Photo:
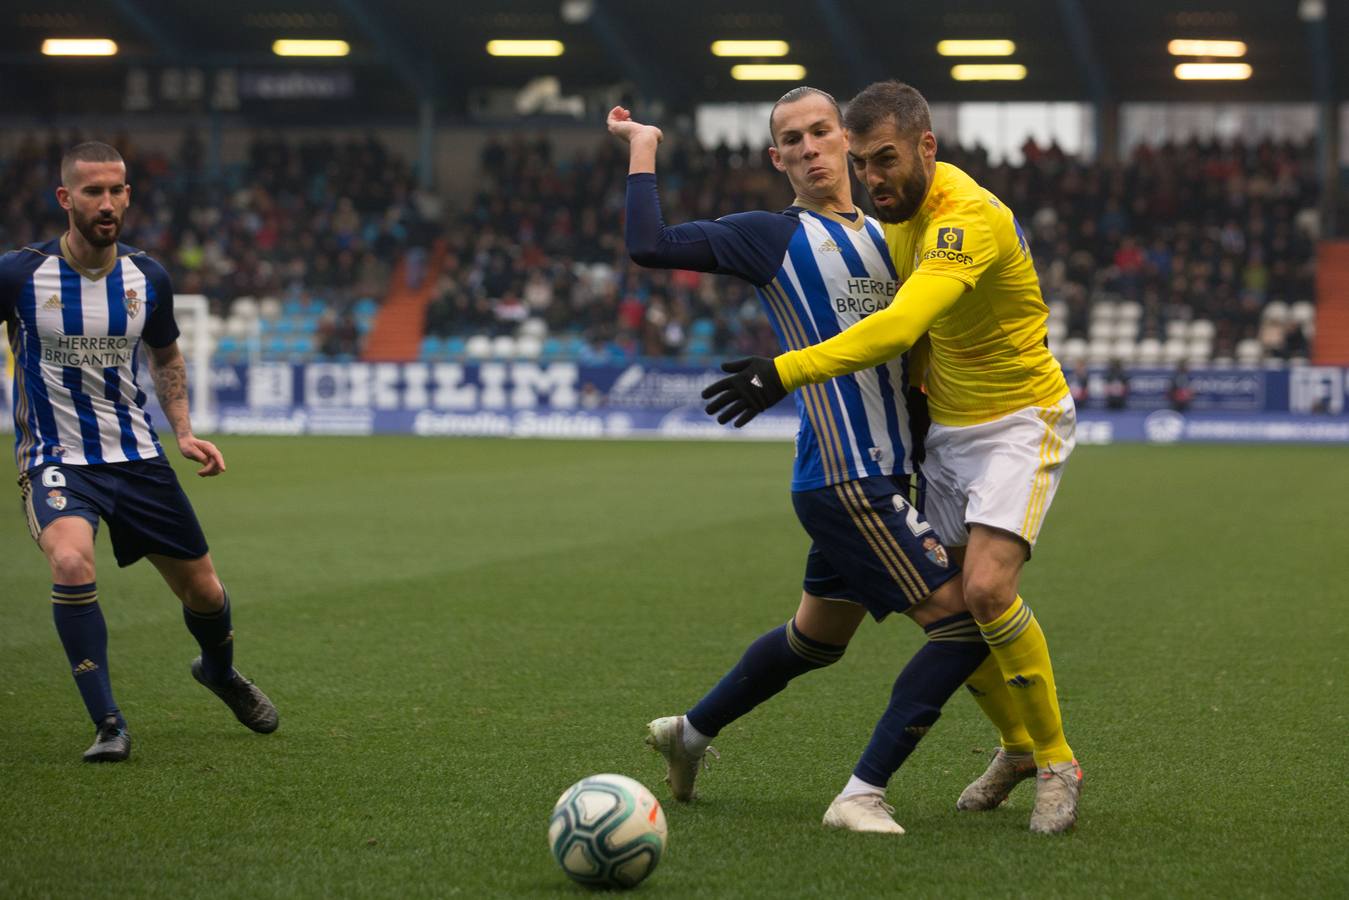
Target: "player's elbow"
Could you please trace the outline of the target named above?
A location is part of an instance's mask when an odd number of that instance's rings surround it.
[[[653,246],[635,246],[629,245],[628,249],[629,257],[633,263],[643,267],[654,268],[660,267],[662,262],[660,254]]]
[[[629,257],[636,264],[645,267],[660,267],[663,261],[662,256],[660,235],[658,231],[638,228],[628,230],[625,235],[625,242]]]

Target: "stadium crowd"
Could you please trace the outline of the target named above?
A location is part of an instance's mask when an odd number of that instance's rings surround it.
[[[479,160],[478,191],[460,210],[417,188],[411,168],[373,137],[344,143],[257,136],[244,163],[208,179],[204,141],[189,131],[173,156],[140,151],[126,138],[116,141],[128,162],[134,198],[121,238],[164,259],[180,293],[204,293],[221,316],[238,297],[278,297],[311,316],[319,355],[343,357],[358,353],[359,335],[350,312],[359,298],[381,298],[399,255],[443,240],[447,251],[426,318],[427,333],[438,337],[513,334],[525,320],[542,319],[550,336],[571,338],[564,351],[592,360],[769,353],[775,344],[752,288],[731,278],[640,269],[626,260],[622,233],[626,164],[617,144],[597,138],[594,149],[560,159],[547,139],[522,135],[488,140]],[[1311,300],[1313,292],[1316,187],[1311,146],[1265,142],[1243,146],[1197,143],[1139,148],[1126,162],[1110,168],[1027,142],[1024,164],[993,163],[982,149],[943,145],[938,156],[963,168],[1015,209],[1029,237],[1047,301],[1066,310],[1067,337],[1086,337],[1093,304],[1105,297],[1140,305],[1139,338],[1163,338],[1169,322],[1203,318],[1215,323],[1214,355],[1230,356],[1238,341],[1257,338],[1272,356],[1306,355],[1307,338],[1296,324],[1262,323],[1261,312],[1269,302]],[[771,167],[765,151],[719,147],[704,151],[688,136],[671,136],[660,158],[660,187],[666,222],[680,222],[754,208],[780,209],[792,200],[784,178]],[[52,135],[44,141],[30,136],[0,166],[11,192],[0,212],[0,245],[12,247],[43,236],[59,218],[52,190],[61,149],[77,138]]]

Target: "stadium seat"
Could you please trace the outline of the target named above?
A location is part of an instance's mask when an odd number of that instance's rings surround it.
[[[1057,319],[1066,321],[1068,317],[1068,306],[1066,302],[1061,300],[1053,300],[1048,305],[1050,321]]]
[[[251,333],[255,320],[238,317],[233,315],[225,321],[225,333],[230,336],[243,337]]]
[[[263,346],[265,353],[272,357],[285,357],[289,352],[289,342],[287,338],[279,336],[275,336],[269,338],[264,341]]]
[[[1106,365],[1113,357],[1113,344],[1107,339],[1092,339],[1087,347],[1086,358],[1089,365]]]
[[[1116,316],[1116,307],[1115,303],[1105,300],[1098,300],[1092,305],[1090,313],[1090,319],[1093,325],[1098,321],[1110,322],[1115,320]]]
[[[1232,369],[1235,365],[1234,357],[1226,356],[1216,356],[1208,364],[1210,368],[1219,369]]]
[[[359,300],[353,305],[353,313],[359,317],[372,317],[376,315],[378,311],[378,303],[372,298],[367,297]]]
[[[298,298],[291,298],[284,301],[282,305],[282,312],[284,316],[292,317],[304,315],[309,311],[309,305]]]
[[[1047,324],[1047,335],[1051,344],[1059,342],[1068,337],[1068,328],[1065,320],[1056,320],[1051,316]]]
[[[1216,334],[1216,327],[1212,321],[1205,319],[1196,319],[1190,323],[1189,332],[1189,337],[1193,340],[1203,339],[1211,342]]]
[[[1182,338],[1169,338],[1162,346],[1162,362],[1169,366],[1173,366],[1186,359],[1189,351],[1188,345]]]
[[[1316,308],[1314,303],[1305,300],[1292,303],[1289,307],[1289,316],[1292,320],[1305,325],[1305,324],[1314,322],[1316,318]]]
[[[1160,364],[1162,356],[1162,343],[1154,338],[1146,338],[1138,342],[1135,357],[1137,365],[1152,367]]]
[[[1064,365],[1063,360],[1063,344],[1062,340],[1057,340],[1050,336],[1048,344],[1048,348],[1052,356],[1059,362],[1061,367]]]
[[[690,324],[690,336],[710,338],[715,332],[715,323],[711,318],[697,318]]]
[[[1205,365],[1212,356],[1213,345],[1211,339],[1199,338],[1191,338],[1188,343],[1187,358],[1194,365]]]
[[[1269,302],[1262,310],[1262,321],[1267,321],[1282,322],[1287,320],[1289,313],[1289,308],[1287,304],[1278,300]]]
[[[536,359],[540,357],[542,350],[542,341],[539,337],[532,335],[524,335],[517,338],[515,342],[515,357],[525,359]]]
[[[1073,364],[1086,358],[1087,352],[1087,344],[1082,338],[1070,337],[1063,342],[1063,361]]]
[[[542,342],[541,351],[541,356],[545,359],[556,359],[564,355],[564,344],[559,338],[549,337]]]
[[[1166,322],[1166,336],[1168,343],[1172,341],[1182,340],[1188,336],[1189,330],[1189,322],[1185,320],[1174,319]]]
[[[492,345],[491,338],[485,335],[475,335],[467,339],[466,346],[466,353],[469,358],[477,360],[484,359],[490,356],[492,351]]]
[[[508,359],[516,355],[516,343],[515,339],[507,335],[500,335],[492,339],[490,353],[491,357],[495,359]]]
[[[1120,318],[1114,324],[1113,329],[1113,336],[1118,341],[1125,341],[1136,342],[1138,335],[1139,324],[1137,319],[1130,319]]]
[[[1131,339],[1117,339],[1111,346],[1111,350],[1110,355],[1111,359],[1117,360],[1126,366],[1131,365],[1135,362],[1137,351],[1137,343]]]
[[[1093,318],[1090,324],[1088,332],[1088,336],[1092,343],[1100,341],[1107,341],[1113,338],[1115,334],[1115,324],[1113,319],[1101,318]]]
[[[226,335],[221,337],[216,344],[216,353],[225,356],[234,356],[241,350],[241,346],[239,342],[236,338]]]
[[[289,343],[289,352],[292,356],[307,357],[313,356],[317,348],[315,339],[311,336],[307,335],[302,335],[297,337],[293,337]]]
[[[252,296],[242,296],[235,299],[230,306],[230,312],[233,316],[256,318],[259,314],[259,304]]]
[[[292,335],[296,330],[294,320],[288,316],[284,316],[269,323],[264,320],[264,331],[279,335]]]
[[[1263,347],[1258,339],[1243,339],[1236,345],[1235,352],[1237,364],[1244,366],[1250,366],[1258,364],[1263,356]]]
[[[1142,316],[1142,304],[1132,301],[1125,301],[1117,304],[1116,309],[1116,316],[1119,321],[1129,321],[1138,322]]]
[[[420,346],[419,359],[426,360],[437,358],[443,351],[445,345],[440,337],[433,335],[425,335],[422,340]]]
[[[527,319],[521,323],[517,333],[517,337],[528,337],[541,339],[547,335],[548,331],[547,323],[542,319],[536,317]]]
[[[460,336],[451,336],[444,339],[442,350],[443,356],[454,359],[462,359],[466,354],[466,342],[464,338]]]
[[[274,319],[280,316],[282,307],[280,300],[274,297],[267,297],[258,301],[255,314],[263,318]]]

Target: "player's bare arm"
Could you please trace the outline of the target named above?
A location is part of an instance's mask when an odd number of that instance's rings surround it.
[[[620,106],[616,106],[610,112],[607,119],[608,131],[630,146],[630,159],[629,174],[655,173],[656,146],[663,140],[663,132],[657,127],[640,123],[632,119],[630,111]]]
[[[176,342],[162,348],[147,347],[155,390],[166,419],[172,428],[180,450],[185,457],[204,464],[197,472],[198,476],[209,477],[223,473],[226,469],[222,454],[212,443],[195,437],[190,425],[188,385],[186,365]]]

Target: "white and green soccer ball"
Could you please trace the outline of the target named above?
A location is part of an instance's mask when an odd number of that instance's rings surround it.
[[[638,884],[654,870],[661,859],[667,839],[667,826],[662,808],[652,793],[636,780],[618,774],[599,774],[583,779],[566,790],[556,803],[550,819],[549,838],[553,855],[566,874],[577,882],[592,886],[629,888]]]

